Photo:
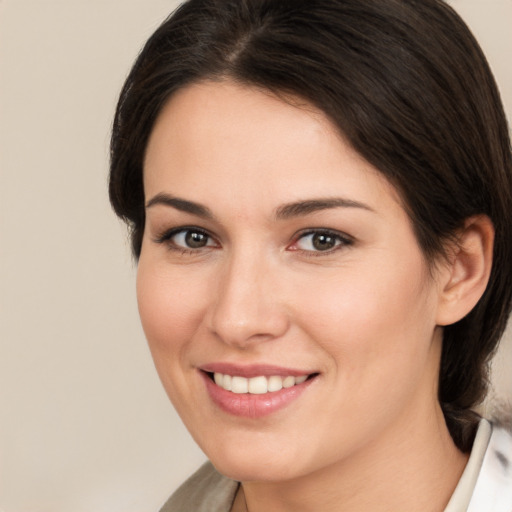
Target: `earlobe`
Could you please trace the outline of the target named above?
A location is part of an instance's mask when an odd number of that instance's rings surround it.
[[[467,219],[462,230],[458,235],[456,244],[446,266],[441,273],[442,279],[438,307],[437,324],[443,326],[452,324],[460,320],[470,312],[481,298],[486,289],[492,267],[494,236],[494,225],[487,215],[478,215]]]

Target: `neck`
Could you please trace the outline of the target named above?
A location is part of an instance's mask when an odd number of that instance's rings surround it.
[[[284,482],[251,482],[243,483],[232,512],[244,511],[259,512],[271,510],[275,512],[305,512],[321,510],[325,512],[337,511],[356,512],[371,510],[375,512],[421,510],[425,512],[442,512],[449,500],[466,464],[468,457],[456,448],[447,429],[439,404],[435,403],[414,413],[409,410],[407,417],[402,418],[375,440],[348,460],[344,460],[308,475]]]

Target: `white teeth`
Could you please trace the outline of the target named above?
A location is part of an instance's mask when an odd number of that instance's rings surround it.
[[[277,376],[272,376],[268,378],[268,390],[269,392],[273,392],[281,390],[283,386],[283,380],[281,377]]]
[[[267,393],[268,389],[267,380],[263,375],[259,377],[255,377],[248,380],[248,392],[252,394],[262,394]]]
[[[232,387],[232,378],[231,376],[226,374],[224,375],[220,374],[222,375],[222,382],[221,387],[222,387],[226,390],[230,391]]]
[[[283,379],[283,388],[289,388],[295,385],[295,377],[291,376],[288,376]]]
[[[233,393],[247,393],[249,390],[249,381],[244,377],[239,377],[235,375],[231,378],[231,391],[233,391]]]
[[[254,394],[264,394],[268,392],[275,392],[285,388],[289,388],[297,384],[301,384],[307,380],[308,375],[296,376],[269,376],[271,377],[260,376],[249,378],[238,376],[233,376],[216,372],[214,375],[214,381],[219,387],[237,394],[243,394],[247,393]]]

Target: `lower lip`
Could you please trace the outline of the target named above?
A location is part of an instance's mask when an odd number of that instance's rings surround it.
[[[315,379],[311,378],[300,384],[295,385],[289,388],[284,388],[278,391],[261,394],[249,394],[251,393],[238,394],[225,390],[215,384],[207,373],[200,371],[206,385],[207,390],[212,401],[223,411],[236,416],[248,418],[258,418],[266,416],[284,408],[300,397],[305,390]]]

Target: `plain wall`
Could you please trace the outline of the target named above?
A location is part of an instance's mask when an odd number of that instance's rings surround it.
[[[7,512],[155,512],[173,489],[204,459],[172,409],[157,379],[137,316],[134,285],[135,267],[131,260],[125,231],[109,209],[106,187],[109,132],[117,93],[141,44],[178,2],[158,0],[0,0],[0,508]],[[452,0],[454,5],[473,29],[488,56],[499,83],[510,119],[512,115],[512,70],[510,65],[512,0]],[[495,387],[498,395],[512,397],[512,335],[508,335],[495,365]]]

